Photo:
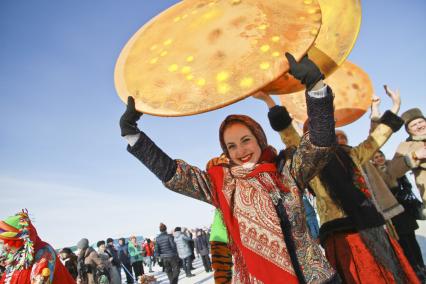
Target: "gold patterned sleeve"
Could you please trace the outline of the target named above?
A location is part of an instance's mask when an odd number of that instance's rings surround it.
[[[309,137],[309,133],[306,133],[302,138],[300,143],[297,149],[292,158],[290,166],[290,172],[297,182],[298,186],[303,189],[306,188],[309,182],[313,177],[317,176],[329,160],[333,151],[334,147],[324,147],[316,146],[310,142]]]
[[[213,204],[213,183],[212,183],[209,175],[205,172],[194,166],[192,166],[181,160],[176,160],[177,168],[175,173],[171,179],[163,183],[165,187],[177,193],[182,194],[195,199],[203,201],[210,204]]]
[[[365,141],[364,141],[357,146],[351,149],[351,156],[357,159],[361,165],[362,165],[369,161],[377,150],[378,150],[383,146],[393,133],[399,130],[403,124],[403,120],[398,116],[390,111],[386,111],[380,119],[380,122],[370,134]]]
[[[379,150],[385,143],[389,139],[393,132],[391,128],[385,124],[379,124],[370,134],[367,139],[362,142],[357,146],[353,147],[351,150],[351,156],[356,158],[360,163],[361,165],[367,162],[371,159],[375,152]]]
[[[280,137],[282,141],[286,146],[286,147],[290,147],[295,146],[296,148],[299,144],[301,139],[299,134],[291,122],[289,125],[289,126],[279,132]]]

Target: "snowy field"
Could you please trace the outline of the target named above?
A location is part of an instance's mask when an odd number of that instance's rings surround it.
[[[179,277],[179,283],[186,284],[214,284],[213,273],[210,272],[208,273],[205,272],[200,258],[196,258],[193,264],[196,269],[191,272],[197,276],[189,278],[185,278],[185,274],[181,269],[181,273]],[[417,239],[422,250],[423,258],[426,259],[426,221],[418,221],[420,228],[416,232]],[[168,279],[166,274],[161,271],[161,267],[157,266],[153,267],[154,273],[149,273],[149,275],[154,275],[157,279],[157,284],[164,284],[169,283]],[[125,279],[124,273],[121,279]],[[125,281],[122,282],[125,283]]]
[[[201,258],[196,258],[193,263],[195,270],[192,270],[192,272],[195,276],[188,279],[182,269],[180,274],[178,283],[183,284],[214,284],[213,274],[212,272],[206,273],[202,263]],[[153,267],[154,273],[146,273],[149,275],[154,275],[157,280],[156,284],[164,284],[169,283],[167,276],[163,271],[162,273],[162,268],[157,265]],[[122,270],[122,279],[125,279],[124,273]],[[145,271],[148,271],[147,267],[144,266]],[[121,283],[126,283],[125,280]]]

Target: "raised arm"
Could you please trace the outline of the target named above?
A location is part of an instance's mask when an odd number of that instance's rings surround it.
[[[268,116],[273,129],[280,132],[281,137],[284,143],[288,146],[298,146],[296,151],[288,162],[292,173],[301,188],[305,187],[311,178],[317,175],[324,165],[326,164],[335,144],[333,97],[331,89],[322,82],[324,76],[316,65],[306,56],[302,58],[300,62],[296,62],[292,55],[287,53],[286,56],[290,65],[290,74],[303,83],[306,87],[306,98],[308,117],[308,133],[300,140],[298,133],[291,124],[291,119],[287,111],[284,107],[272,106],[269,111]]]
[[[333,102],[333,97],[331,89],[327,86],[317,90],[310,91],[306,94],[308,117],[308,132],[303,136],[299,145],[292,159],[290,168],[293,175],[301,188],[305,188],[311,179],[319,173],[327,163],[333,152],[336,143],[335,132],[335,128]]]
[[[387,111],[378,119],[374,119],[377,115],[380,115],[379,105],[381,100],[372,103],[372,113],[374,108],[375,113],[372,117],[370,135],[362,142],[357,146],[353,147],[351,151],[354,156],[363,164],[369,161],[377,150],[381,148],[394,132],[398,131],[403,126],[403,121],[397,114],[399,110],[401,101],[399,91],[392,91],[385,85],[386,94],[390,97],[393,103],[391,109]]]
[[[122,116],[120,120],[121,135],[128,141],[128,145],[127,150],[133,155],[161,180],[166,187],[173,191],[212,204],[212,184],[207,173],[180,160],[174,160],[165,153],[143,132],[138,129],[137,122],[143,114],[135,109],[135,103],[133,98],[129,96],[127,107],[125,112]]]

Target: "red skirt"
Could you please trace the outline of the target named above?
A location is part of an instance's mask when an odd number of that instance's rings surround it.
[[[324,244],[326,256],[330,263],[338,272],[343,279],[343,282],[350,284],[354,283],[358,284],[369,283],[381,284],[396,283],[392,273],[377,262],[362,240],[359,233],[336,233],[327,238]],[[392,246],[399,262],[406,277],[406,283],[420,283],[414,271],[405,256],[401,248],[397,242],[389,237]]]

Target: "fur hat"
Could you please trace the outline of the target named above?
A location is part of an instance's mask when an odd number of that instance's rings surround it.
[[[415,119],[420,118],[426,119],[425,118],[419,108],[413,108],[404,112],[401,116],[404,122],[406,130],[408,131],[408,124]]]
[[[89,243],[88,239],[84,238],[82,239],[77,243],[77,247],[80,249],[84,249],[88,248],[89,244]]]

